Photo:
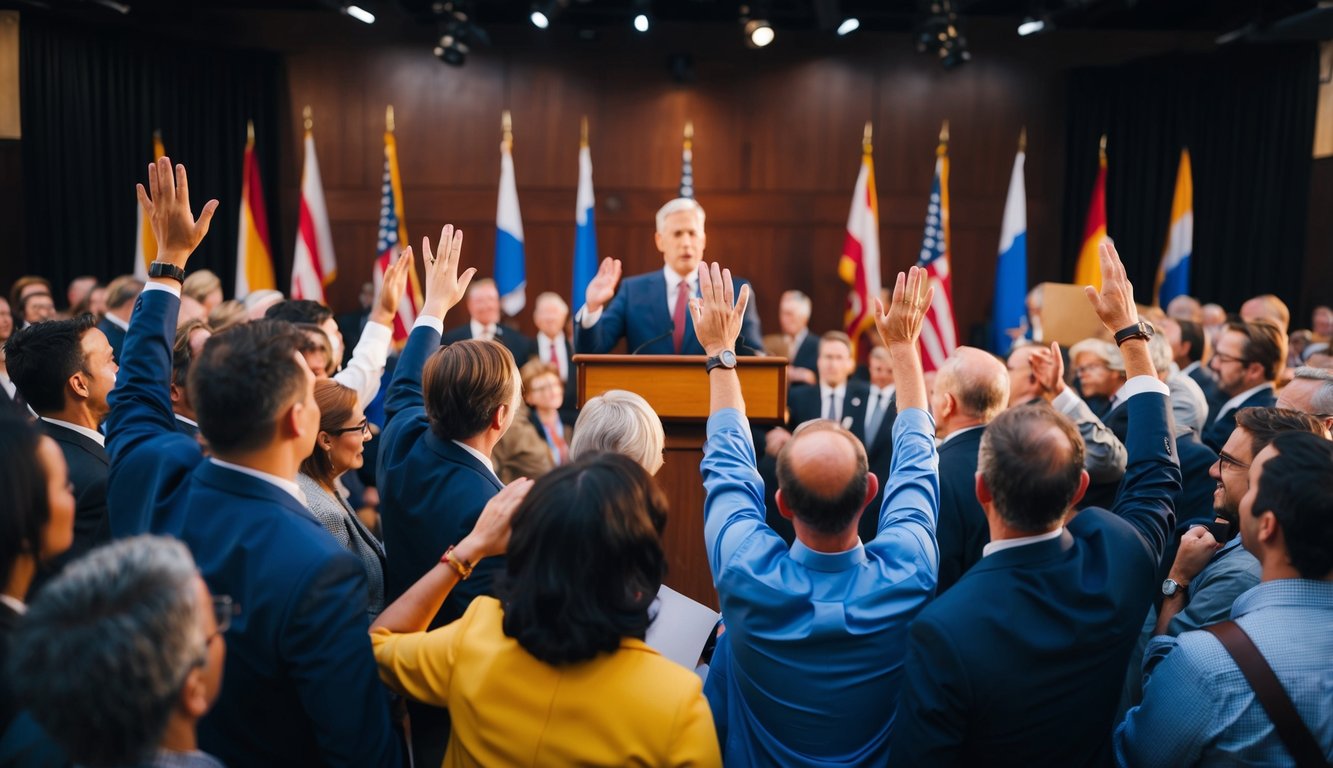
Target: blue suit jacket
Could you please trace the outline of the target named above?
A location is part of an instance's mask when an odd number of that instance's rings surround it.
[[[113,352],[113,359],[120,362],[126,336],[126,331],[114,323],[110,320],[104,318],[96,324],[96,328],[102,331],[107,338]]]
[[[1245,400],[1236,408],[1230,410],[1218,417],[1218,410],[1221,406],[1212,409],[1209,422],[1205,428],[1202,437],[1203,443],[1215,451],[1221,450],[1235,427],[1236,421],[1236,414],[1240,409],[1255,407],[1273,407],[1276,403],[1276,396],[1274,390],[1270,387],[1253,394]]]
[[[989,528],[985,513],[976,497],[975,482],[980,444],[984,431],[983,427],[963,433],[939,446],[940,509],[937,530],[937,539],[940,555],[936,594],[942,594],[956,583],[981,557],[983,548],[989,541]]]
[[[108,423],[111,471],[108,501],[115,536],[149,532],[178,536],[188,545],[213,594],[229,595],[240,606],[226,635],[228,650],[220,699],[199,726],[200,747],[231,765],[399,765],[401,752],[390,724],[387,691],[380,685],[369,641],[365,574],[359,560],[341,548],[295,498],[270,483],[204,460],[198,442],[177,430],[167,387],[179,300],[167,292],[153,290],[141,294],[126,341]]]
[[[605,307],[599,320],[591,329],[586,329],[576,320],[574,324],[576,353],[603,354],[611,352],[622,338],[627,341],[626,353],[674,355],[673,336],[674,323],[667,307],[666,278],[661,269],[624,279],[612,301]],[[735,352],[739,355],[753,355],[764,348],[757,310],[757,301],[752,291]],[[691,314],[687,311],[681,354],[701,356],[704,352],[694,332]],[[733,284],[737,297],[745,280],[733,277]]]
[[[912,625],[906,663],[906,684],[899,704],[889,765],[1081,766],[1110,763],[1110,739],[1126,667],[1156,587],[1157,567],[1173,517],[1172,500],[1181,483],[1168,428],[1166,396],[1143,392],[1130,399],[1129,463],[1122,491],[1112,511],[1092,507],[1076,513],[1058,538],[996,552],[983,558],[948,591],[926,607]]]

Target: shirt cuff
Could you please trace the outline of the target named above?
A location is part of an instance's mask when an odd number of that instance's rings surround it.
[[[1052,401],[1051,405],[1058,411],[1067,415],[1076,408],[1080,400],[1071,387],[1066,386],[1060,394]]]
[[[178,298],[181,296],[181,286],[177,285],[170,285],[154,282],[148,282],[143,289],[145,291],[161,291],[170,293]]]
[[[1169,398],[1170,392],[1168,385],[1155,377],[1147,375],[1139,375],[1128,380],[1122,387],[1118,394],[1118,399],[1124,401],[1136,395],[1148,392],[1160,394]]]
[[[604,308],[598,310],[594,312],[587,309],[586,303],[575,316],[584,330],[589,329],[596,325],[602,315]]]
[[[425,315],[417,317],[412,330],[422,327],[430,328],[442,335],[443,331],[443,322],[442,318]]]

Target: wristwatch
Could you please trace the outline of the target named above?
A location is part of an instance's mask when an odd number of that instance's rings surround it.
[[[1162,584],[1161,588],[1161,592],[1164,597],[1171,597],[1184,590],[1189,585],[1180,583],[1168,577]]]
[[[173,264],[165,262],[155,261],[149,265],[148,275],[153,278],[160,277],[165,277],[173,279],[183,284],[186,277],[185,271]]]
[[[708,358],[706,365],[706,371],[710,373],[717,368],[735,369],[737,363],[737,359],[735,354],[732,350],[724,349],[718,355]]]
[[[1141,320],[1135,324],[1127,327],[1115,333],[1114,339],[1118,347],[1130,339],[1138,338],[1148,342],[1154,335],[1153,326]]]

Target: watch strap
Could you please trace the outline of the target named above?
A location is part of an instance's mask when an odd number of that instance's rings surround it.
[[[1138,338],[1148,341],[1152,336],[1152,328],[1145,322],[1141,320],[1132,325],[1117,331],[1114,336],[1115,343],[1119,346],[1131,339]]]
[[[150,264],[148,272],[150,277],[165,277],[173,279],[183,284],[186,277],[185,271],[181,268],[173,264],[166,262],[155,261]]]

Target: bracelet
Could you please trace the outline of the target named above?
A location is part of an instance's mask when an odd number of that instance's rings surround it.
[[[459,558],[455,558],[452,554],[456,547],[451,545],[445,552],[441,558],[440,562],[451,566],[458,574],[461,580],[467,580],[472,574],[474,568],[474,564]]]

